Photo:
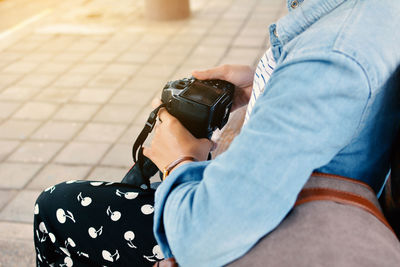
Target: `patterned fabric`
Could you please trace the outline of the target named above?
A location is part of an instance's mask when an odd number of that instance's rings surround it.
[[[101,182],[97,181],[69,181],[46,189],[39,197],[35,205],[34,228],[34,238],[37,256],[37,266],[108,266],[112,265],[125,266],[152,266],[155,262],[163,259],[163,255],[152,234],[154,190],[145,190],[125,184]]]
[[[246,111],[245,119],[244,123],[246,123],[250,116],[252,110],[257,99],[264,91],[266,85],[276,65],[271,49],[268,49],[261,58],[258,64],[257,68],[255,72],[253,86],[252,94]]]

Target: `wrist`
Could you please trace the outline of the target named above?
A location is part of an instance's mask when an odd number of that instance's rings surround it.
[[[164,167],[163,171],[163,175],[162,180],[166,180],[165,179],[172,171],[178,167],[190,162],[193,162],[198,161],[197,159],[191,156],[184,156],[177,159],[166,166]]]

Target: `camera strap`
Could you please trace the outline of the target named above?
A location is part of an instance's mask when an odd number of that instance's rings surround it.
[[[134,143],[132,150],[132,156],[135,163],[135,164],[139,164],[140,169],[142,170],[143,164],[143,145],[148,136],[154,128],[159,110],[163,107],[165,107],[165,104],[161,104],[155,109],[151,112],[144,127]]]

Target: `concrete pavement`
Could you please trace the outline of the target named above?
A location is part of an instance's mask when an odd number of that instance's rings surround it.
[[[131,147],[149,112],[151,99],[159,95],[161,89],[168,80],[187,77],[193,69],[205,68],[225,63],[249,64],[254,65],[268,43],[268,25],[285,13],[285,2],[281,0],[191,0],[192,15],[188,20],[167,22],[148,21],[143,15],[143,1],[127,0],[118,1],[118,6],[111,0],[74,0],[64,2],[38,1],[39,8],[32,7],[35,12],[18,21],[12,20],[1,24],[0,41],[0,266],[34,266],[34,255],[32,226],[34,201],[42,190],[56,183],[70,179],[89,179],[119,181],[132,164]],[[3,21],[12,9],[6,9],[3,5],[10,4],[11,0],[0,1],[0,12]]]

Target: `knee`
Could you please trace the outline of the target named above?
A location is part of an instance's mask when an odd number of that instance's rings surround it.
[[[62,189],[65,188],[66,182],[62,182],[64,183],[57,184],[49,187],[42,191],[41,193],[37,198],[35,202],[34,211],[34,215],[42,218],[47,216],[46,214],[50,211],[54,209],[55,205],[61,200],[62,196],[62,192],[66,190]]]

